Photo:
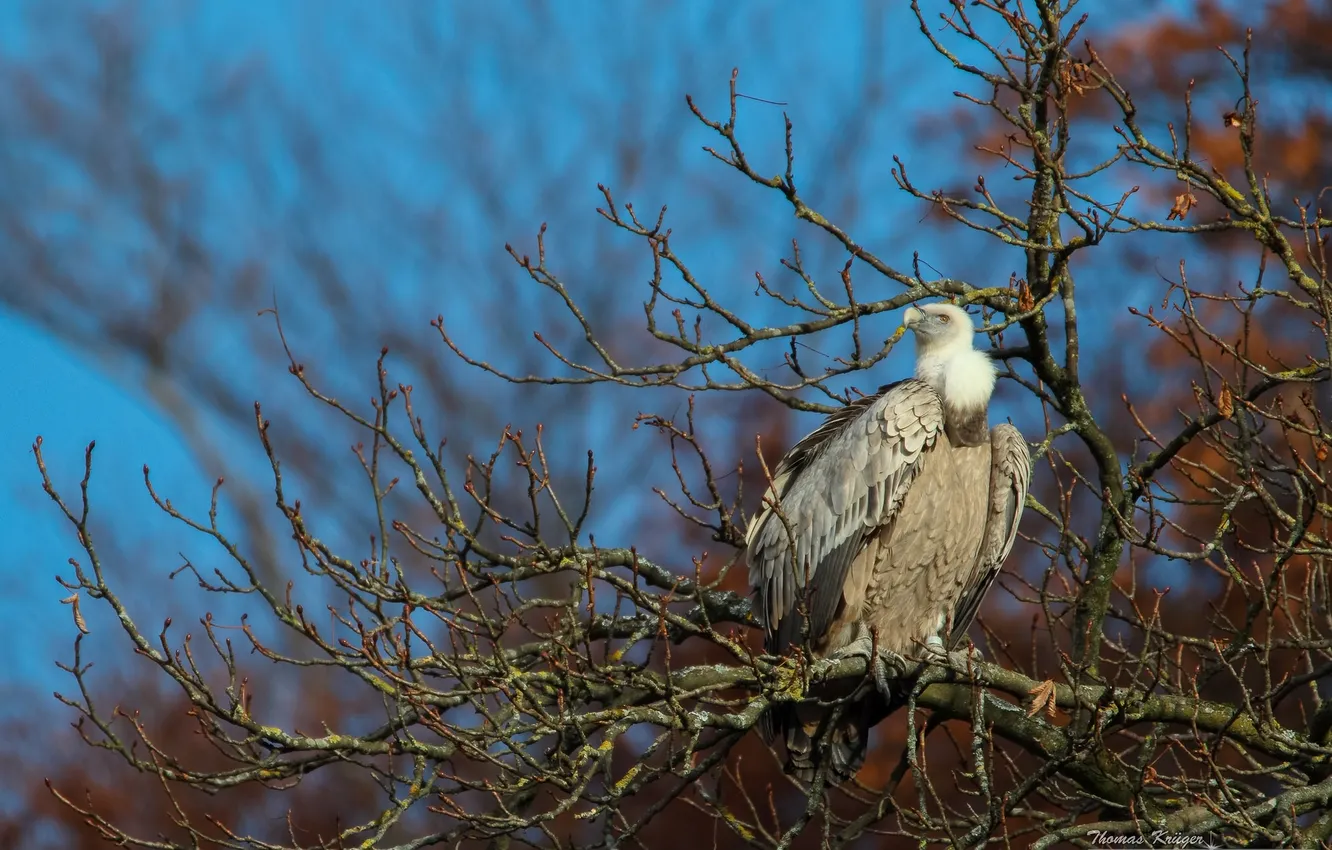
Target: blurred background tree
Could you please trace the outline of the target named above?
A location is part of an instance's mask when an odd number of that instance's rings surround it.
[[[338,593],[301,570],[288,519],[274,509],[269,463],[253,433],[258,398],[289,485],[333,551],[372,553],[378,516],[351,446],[364,438],[345,418],[311,403],[293,379],[269,309],[278,308],[287,339],[319,389],[352,405],[376,393],[372,360],[387,345],[394,381],[413,384],[416,411],[446,437],[450,469],[491,453],[504,426],[545,429],[555,489],[578,491],[595,448],[601,501],[589,529],[612,546],[632,542],[659,563],[682,564],[717,544],[679,520],[649,488],[674,486],[670,451],[631,425],[642,408],[683,421],[684,391],[503,383],[461,363],[428,325],[438,315],[461,348],[514,375],[550,373],[548,344],[585,363],[591,356],[579,327],[504,254],[506,241],[532,255],[531,235],[542,221],[559,269],[605,346],[630,363],[670,359],[667,347],[643,336],[641,306],[651,258],[643,244],[597,218],[600,182],[644,213],[667,203],[675,240],[709,290],[757,326],[783,322],[783,309],[756,293],[755,271],[783,292],[797,292],[779,262],[799,235],[802,264],[823,280],[847,255],[835,239],[815,239],[781,202],[698,151],[719,141],[680,102],[686,91],[717,118],[731,66],[741,66],[744,149],[775,174],[782,155],[782,113],[795,122],[801,191],[809,205],[895,266],[987,287],[1030,276],[1024,259],[895,186],[892,155],[901,155],[917,188],[968,196],[978,170],[1005,209],[1020,210],[1030,192],[992,152],[1014,152],[1011,128],[945,94],[963,86],[923,39],[910,8],[851,3],[833,12],[789,4],[739,8],[618,4],[613,11],[539,2],[507,7],[330,5],[318,15],[299,3],[247,6],[147,1],[86,6],[11,3],[3,45],[4,193],[0,200],[0,297],[14,365],[14,410],[4,429],[7,608],[17,638],[5,650],[8,739],[18,742],[0,806],[0,844],[17,847],[97,846],[98,832],[49,794],[41,778],[135,834],[180,836],[181,810],[286,844],[313,846],[383,808],[367,773],[337,764],[279,794],[252,783],[221,794],[168,797],[154,776],[127,777],[122,763],[57,730],[49,691],[70,691],[48,662],[63,659],[72,625],[48,576],[71,554],[67,528],[53,524],[21,452],[40,431],[62,491],[75,483],[67,460],[90,437],[113,459],[93,478],[94,530],[104,559],[146,634],[155,618],[194,624],[207,612],[232,625],[263,606],[204,593],[188,572],[167,580],[186,558],[208,576],[218,554],[162,517],[127,471],[148,462],[164,497],[197,516],[213,479],[225,476],[221,520],[271,588],[293,582],[308,611],[339,603]],[[1236,79],[1216,47],[1241,48],[1246,25],[1254,27],[1254,88],[1264,127],[1257,163],[1275,198],[1311,200],[1328,184],[1324,44],[1332,13],[1309,4],[1125,4],[1091,17],[1083,31],[1134,97],[1142,127],[1183,126],[1183,96],[1192,83],[1194,157],[1237,179]],[[1127,460],[1142,421],[1158,429],[1192,408],[1197,361],[1126,310],[1160,304],[1184,269],[1195,288],[1213,292],[1265,273],[1251,237],[1231,230],[1180,237],[1140,232],[1076,260],[1084,381],[1099,386],[1088,402]],[[215,756],[186,714],[190,702],[110,636],[115,618],[84,600],[96,692],[102,703],[139,711],[163,750],[193,762]],[[757,392],[701,394],[696,422],[720,472],[752,458],[757,433],[770,461],[814,421]],[[1146,554],[1124,557],[1119,614],[1128,600],[1159,606],[1161,620],[1180,633],[1206,635],[1204,597],[1244,617],[1245,599],[1202,569]],[[256,667],[249,687],[258,707],[309,734],[374,717],[376,700],[334,675],[308,676],[293,690],[278,667]],[[1035,627],[1027,582],[1040,583],[1049,561],[1027,546],[981,615],[993,644],[1048,675],[1060,660]],[[1261,357],[1298,363],[1311,339],[1277,308],[1253,326],[1216,309],[1216,327],[1243,332]],[[1115,141],[1116,105],[1086,79],[1071,150],[1089,163]],[[1180,197],[1176,181],[1113,170],[1093,185],[1105,203],[1141,182],[1134,211],[1161,221]],[[1037,467],[1043,504],[1067,506],[1070,535],[1096,536],[1100,495]],[[739,847],[741,838],[698,807],[675,806],[668,830],[640,836],[650,847],[687,828]],[[884,723],[862,782],[882,787],[904,747],[906,718]],[[752,734],[738,745],[750,788],[777,782],[783,807],[798,799]],[[793,350],[815,374],[847,354],[846,333],[826,333]],[[1035,438],[1043,423],[1014,383],[1002,384],[999,407]],[[870,389],[910,368],[899,351],[868,375],[835,379],[829,387]],[[1180,535],[1216,527],[1216,505],[1171,507]],[[50,362],[63,357],[79,382],[113,385],[114,405],[93,404]],[[946,777],[968,754],[931,738],[930,768]],[[519,510],[527,482],[518,474],[496,488],[498,509]],[[1184,195],[1190,224],[1224,214],[1206,194]],[[269,645],[298,652],[289,633],[255,617],[253,627]],[[401,499],[393,516],[410,524],[431,519],[420,499]],[[893,331],[894,314],[864,319],[870,348]],[[749,365],[766,379],[786,374],[781,351]],[[616,776],[637,758],[643,741],[617,743]],[[751,511],[763,482],[752,461],[742,475]],[[864,274],[862,302],[899,293]],[[1082,470],[1092,459],[1074,443],[1061,456]],[[716,659],[712,650],[683,648],[681,658]],[[860,847],[907,839],[863,834]],[[1212,460],[1201,443],[1188,460]],[[738,569],[721,586],[741,589]]]

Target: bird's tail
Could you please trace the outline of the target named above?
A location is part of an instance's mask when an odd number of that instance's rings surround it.
[[[807,705],[783,705],[775,707],[770,714],[770,727],[764,730],[769,741],[779,735],[784,738],[787,757],[784,771],[806,784],[811,783],[820,766],[826,761],[830,771],[829,782],[833,784],[852,778],[864,763],[871,728],[889,713],[889,707],[877,692],[872,692],[857,700],[842,705],[839,711],[825,706]]]

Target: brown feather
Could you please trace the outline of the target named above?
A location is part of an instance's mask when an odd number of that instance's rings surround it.
[[[947,411],[937,392],[922,380],[908,379],[840,409],[794,446],[778,465],[772,487],[747,536],[749,573],[770,654],[784,654],[808,630],[809,646],[816,656],[831,655],[874,629],[879,648],[911,657],[935,634],[956,642],[969,624],[1012,544],[1029,474],[1026,446],[1013,426],[995,428],[1000,452],[994,454],[985,410]],[[857,682],[831,682],[812,692],[823,704],[778,705],[764,718],[763,731],[786,739],[787,770],[808,781],[825,758],[836,777],[849,778],[862,764],[870,728],[898,705],[874,691],[834,712],[826,702],[849,696]]]

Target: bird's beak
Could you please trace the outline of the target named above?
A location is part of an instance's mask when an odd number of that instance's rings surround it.
[[[903,326],[909,329],[925,318],[925,313],[914,306],[908,308],[903,315]]]

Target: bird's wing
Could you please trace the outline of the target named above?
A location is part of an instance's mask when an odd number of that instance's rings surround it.
[[[891,522],[920,466],[923,455],[943,434],[943,408],[937,392],[923,382],[911,378],[886,387],[833,413],[820,427],[800,441],[779,463],[762,510],[747,530],[747,558],[751,588],[755,589],[757,617],[767,631],[769,650],[779,652],[799,639],[801,617],[794,615],[802,598],[806,600],[811,640],[823,636],[837,614],[849,568],[869,533]]]
[[[991,449],[990,493],[985,527],[975,566],[954,611],[949,639],[949,648],[955,648],[965,636],[985,595],[997,577],[1014,543],[1029,484],[1031,468],[1031,459],[1028,447],[1020,432],[1013,425],[1005,423],[993,428],[990,435]]]

